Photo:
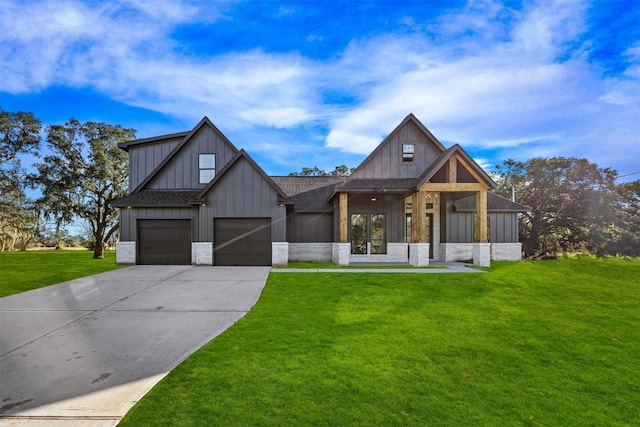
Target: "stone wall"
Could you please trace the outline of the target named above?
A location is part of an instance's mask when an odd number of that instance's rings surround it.
[[[291,262],[303,261],[318,262],[332,262],[332,243],[289,243],[289,249],[288,260]]]

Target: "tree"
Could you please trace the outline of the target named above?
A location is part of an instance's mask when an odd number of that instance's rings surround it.
[[[38,172],[29,176],[32,184],[41,186],[42,197],[36,201],[42,209],[46,218],[54,218],[58,226],[71,222],[76,216],[87,221],[95,246],[93,258],[103,258],[104,244],[118,230],[117,211],[109,205],[115,199],[127,194],[128,155],[117,147],[118,143],[134,139],[136,130],[116,125],[91,122],[81,123],[72,117],[65,125],[50,125],[47,129],[47,144],[53,154],[43,158],[44,162],[35,165]]]
[[[557,157],[559,158],[536,158],[523,162],[508,160],[495,167],[499,185],[498,193],[509,197],[513,187],[518,202],[531,207],[531,212],[522,214],[520,224],[520,237],[526,256],[537,256],[541,254],[583,249],[599,254],[606,252],[608,242],[615,238],[622,224],[617,214],[619,206],[619,199],[615,183],[617,172],[607,168],[603,169],[585,159]]]
[[[345,165],[340,165],[336,166],[334,170],[330,172],[327,172],[315,166],[313,168],[303,167],[300,172],[293,172],[288,175],[291,176],[349,176],[356,168],[349,168]]]
[[[39,216],[32,201],[25,194],[24,171],[19,156],[29,154],[38,155],[42,125],[39,119],[35,118],[32,113],[20,112],[15,113],[7,112],[0,108],[0,251],[15,249],[25,250],[34,238],[39,226]]]

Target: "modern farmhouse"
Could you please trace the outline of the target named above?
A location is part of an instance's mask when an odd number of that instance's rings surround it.
[[[119,144],[129,155],[129,194],[113,203],[120,211],[120,241],[117,245],[117,262],[123,264],[272,265],[283,265],[291,261],[333,261],[341,266],[356,263],[408,263],[414,266],[427,266],[430,260],[447,261],[472,260],[475,265],[489,265],[490,260],[520,260],[521,245],[518,241],[518,213],[529,209],[491,193],[497,184],[458,144],[446,149],[415,116],[410,113],[348,177],[268,176],[244,150],[238,150],[207,117],[203,118],[191,131],[136,140]]]

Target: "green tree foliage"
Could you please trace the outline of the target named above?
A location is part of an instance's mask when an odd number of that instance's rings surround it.
[[[288,175],[291,176],[349,176],[356,168],[349,168],[345,165],[337,165],[333,171],[328,172],[315,166],[313,168],[303,167],[300,172],[293,172]]]
[[[518,202],[531,207],[531,212],[522,214],[520,220],[520,238],[526,256],[535,256],[562,251],[585,250],[598,254],[613,253],[632,255],[634,251],[622,250],[625,245],[615,245],[621,239],[628,242],[627,246],[638,246],[638,235],[623,236],[630,226],[630,221],[634,220],[628,211],[632,210],[631,190],[626,191],[628,202],[621,195],[621,188],[614,183],[618,172],[608,168],[601,168],[585,159],[555,157],[557,158],[534,158],[525,162],[506,160],[495,168],[499,187],[497,192],[504,196],[510,196],[513,187]]]
[[[30,113],[22,112],[13,113],[7,112],[0,108],[0,251],[16,249],[24,250],[35,239],[39,226],[39,216],[32,201],[25,194],[24,169],[18,156],[30,154],[37,155],[40,143],[41,122]]]
[[[58,225],[69,223],[76,217],[87,221],[92,237],[95,241],[94,258],[103,258],[104,244],[118,230],[117,211],[109,205],[115,199],[127,194],[128,154],[116,146],[120,142],[127,141],[135,138],[135,130],[123,128],[122,126],[91,122],[82,123],[72,118],[64,125],[51,125],[47,127],[47,144],[53,154],[44,157],[44,162],[36,164],[37,172],[29,177],[32,183],[41,187],[42,197],[36,201],[42,209],[45,217],[54,219]]]

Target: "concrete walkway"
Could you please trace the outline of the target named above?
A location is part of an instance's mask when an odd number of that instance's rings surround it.
[[[88,426],[93,427],[114,426],[145,393],[184,359],[239,320],[254,306],[264,288],[270,267],[135,266],[72,281],[0,299],[0,426]]]
[[[360,266],[352,266],[348,268],[325,269],[315,268],[274,268],[270,271],[274,273],[378,273],[415,273],[424,274],[447,273],[484,273],[484,271],[474,268],[471,265],[460,262],[431,262],[429,268],[412,268],[414,267],[400,268],[396,267],[392,268],[368,268],[364,265]]]

